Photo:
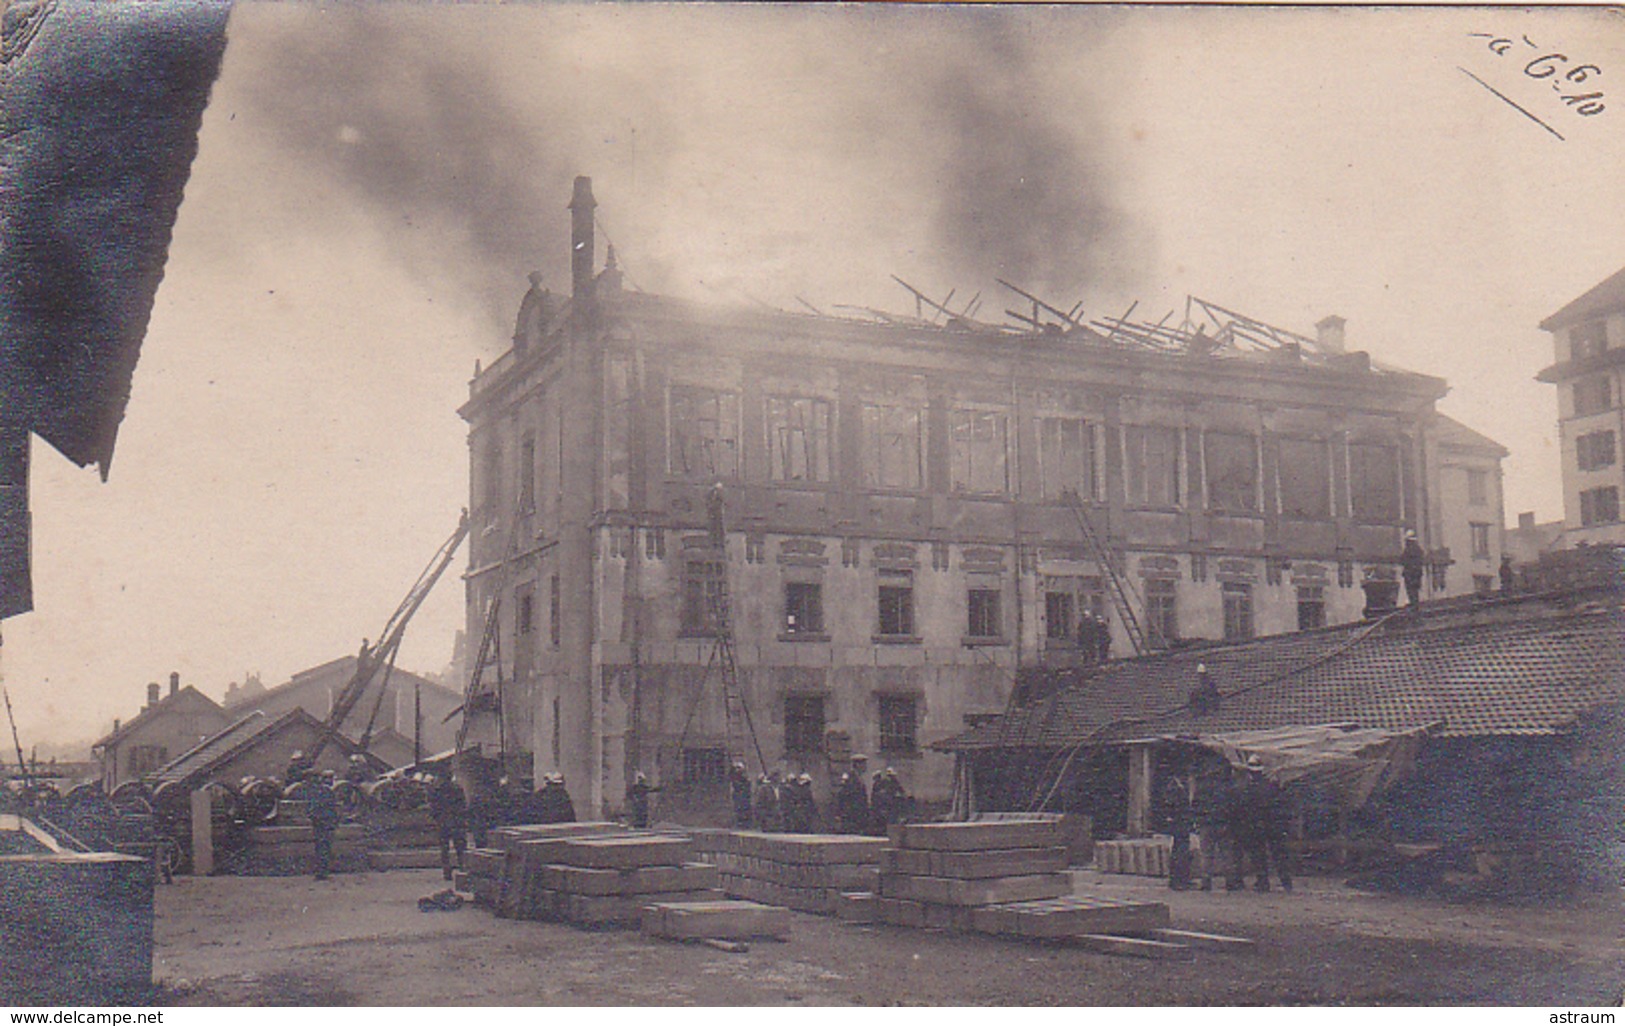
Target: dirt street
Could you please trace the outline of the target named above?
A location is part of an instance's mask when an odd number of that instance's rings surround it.
[[[562,925],[500,920],[472,905],[450,913],[420,913],[415,900],[443,886],[435,870],[344,875],[321,883],[305,878],[183,878],[158,889],[156,967],[162,1005],[314,1004],[326,1005],[741,1004],[1520,1004],[1581,1006],[1618,1003],[1625,974],[1625,927],[1619,894],[1593,895],[1562,907],[1467,904],[1356,892],[1333,880],[1308,879],[1292,895],[1170,893],[1159,881],[1078,871],[1074,886],[1081,892],[1170,900],[1175,927],[1252,937],[1256,950],[1200,953],[1190,962],[1157,962],[992,938],[849,924],[798,914],[788,942],[753,944],[746,954],[646,940],[635,932],[584,932]]]

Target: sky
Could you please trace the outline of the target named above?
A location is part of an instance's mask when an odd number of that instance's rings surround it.
[[[1553,389],[1532,380],[1553,354],[1538,321],[1625,264],[1625,18],[1603,10],[829,7],[624,4],[323,6],[238,3],[107,483],[35,441],[32,474],[36,611],[6,622],[1,668],[26,745],[92,740],[139,710],[147,683],[179,674],[214,697],[252,672],[271,685],[373,638],[469,501],[466,428],[456,413],[475,365],[505,351],[529,271],[568,291],[568,199],[575,174],[592,175],[601,227],[634,288],[723,304],[914,306],[890,275],[959,302],[982,290],[986,317],[1008,305],[997,276],[1092,316],[1181,317],[1190,294],[1306,334],[1327,313],[1347,317],[1348,346],[1451,384],[1440,409],[1506,445],[1506,515],[1562,516]],[[420,673],[444,669],[463,619],[462,555],[408,630],[399,663]]]

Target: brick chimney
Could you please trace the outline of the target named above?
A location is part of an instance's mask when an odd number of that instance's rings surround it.
[[[574,181],[573,197],[568,207],[572,215],[572,251],[571,256],[572,296],[578,303],[590,304],[593,299],[595,254],[594,215],[597,204],[592,194],[591,179],[586,176],[577,176]]]
[[[169,677],[169,695],[173,696],[177,694],[180,686],[180,674],[176,671],[172,671]]]
[[[1336,315],[1330,315],[1317,322],[1317,346],[1323,354],[1342,354],[1345,350],[1345,333],[1346,319]]]
[[[160,700],[161,689],[158,683],[154,682],[147,685],[147,707],[155,706]]]

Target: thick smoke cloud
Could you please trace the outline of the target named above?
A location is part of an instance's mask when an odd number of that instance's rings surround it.
[[[797,294],[900,308],[906,299],[888,281],[893,270],[939,292],[988,288],[998,275],[1071,302],[1092,286],[1115,285],[1147,261],[1133,251],[1113,202],[1108,143],[1094,127],[1092,95],[1076,86],[1092,28],[1104,15],[1045,12],[883,12],[868,8],[551,7],[543,9],[381,8],[370,5],[286,18],[274,46],[260,51],[253,108],[244,115],[389,227],[396,254],[425,279],[480,295],[495,326],[508,323],[526,271],[540,267],[555,289],[567,286],[565,201],[573,174],[593,174],[604,216],[635,283],[652,291],[760,297],[791,307]]]

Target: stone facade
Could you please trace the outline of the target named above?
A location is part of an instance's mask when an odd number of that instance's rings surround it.
[[[634,768],[677,793],[718,773],[727,757],[756,756],[750,744],[728,743],[703,596],[726,573],[742,687],[767,764],[811,772],[821,798],[854,750],[897,768],[909,790],[930,801],[949,796],[953,762],[928,747],[1007,705],[1017,668],[1078,661],[1074,618],[1094,606],[1111,621],[1114,657],[1133,651],[1063,490],[1074,490],[1115,552],[1138,615],[1158,643],[1295,630],[1359,617],[1366,576],[1391,574],[1407,527],[1443,556],[1434,402],[1446,391],[1440,379],[1382,368],[1328,340],[1326,351],[1148,348],[1086,332],[1008,332],[701,307],[619,289],[613,265],[594,279],[590,260],[544,327],[517,333],[515,347],[475,377],[462,414],[470,426],[473,547],[467,580],[469,638],[482,637],[489,602],[500,595],[499,632],[506,683],[501,715],[471,724],[472,742],[531,752],[536,772],[561,770],[587,815],[616,806]],[[721,482],[726,545],[715,551],[707,534],[707,494]],[[591,252],[591,225],[577,217],[576,253]]]

